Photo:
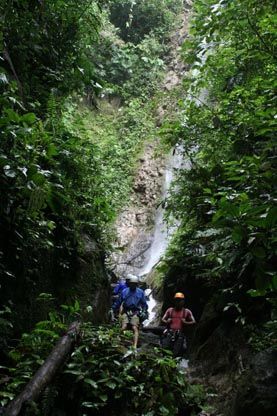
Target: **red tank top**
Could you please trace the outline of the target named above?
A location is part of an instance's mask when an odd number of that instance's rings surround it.
[[[169,328],[173,330],[182,330],[183,328],[183,324],[182,319],[187,319],[185,320],[189,321],[193,320],[192,316],[192,312],[188,309],[183,308],[179,311],[173,308],[168,308],[165,314],[165,319],[167,319],[171,318],[172,320],[169,324]]]

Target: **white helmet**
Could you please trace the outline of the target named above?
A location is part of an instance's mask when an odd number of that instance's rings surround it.
[[[129,283],[139,283],[139,278],[137,276],[133,275],[129,275],[126,277],[129,277]]]
[[[129,274],[127,274],[125,279],[128,280],[129,280],[135,275]]]

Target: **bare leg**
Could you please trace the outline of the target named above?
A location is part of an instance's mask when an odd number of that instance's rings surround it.
[[[138,342],[139,334],[138,326],[134,325],[132,327],[134,334],[134,342],[133,344],[134,348],[138,348],[137,347]]]
[[[125,318],[127,318],[125,314],[120,314],[119,317],[121,321],[121,330],[123,331],[127,330],[128,324],[128,320]]]

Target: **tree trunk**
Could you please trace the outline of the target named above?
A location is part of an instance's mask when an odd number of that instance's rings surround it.
[[[76,339],[76,337],[79,333],[80,329],[80,322],[73,322],[70,326],[67,332],[59,341],[43,364],[38,370],[19,395],[14,399],[11,402],[8,406],[4,415],[7,416],[16,416],[20,413],[22,406],[28,402],[36,400],[45,388],[52,380],[71,351]]]

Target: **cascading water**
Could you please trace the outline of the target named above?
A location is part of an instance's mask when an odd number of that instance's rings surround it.
[[[127,235],[127,238],[120,240],[119,247],[128,247],[122,254],[114,257],[116,266],[114,268],[115,274],[125,276],[129,273],[135,274],[140,277],[142,282],[148,282],[148,276],[164,255],[169,244],[172,235],[178,226],[178,223],[168,227],[164,218],[164,206],[162,203],[157,210],[151,237],[149,239],[143,223],[141,235],[135,228],[133,219],[134,217],[132,210],[128,211],[121,228],[121,235]],[[167,197],[171,183],[174,179],[176,172],[180,169],[190,170],[191,166],[191,162],[189,158],[183,156],[183,149],[180,147],[176,147],[174,152],[168,159],[165,169],[161,198],[163,200]],[[187,25],[188,13],[184,15],[180,30],[177,34],[177,38],[173,42],[175,54],[172,55],[173,69],[169,71],[164,84],[165,90],[169,91],[176,87],[176,83],[168,82],[172,78],[181,80],[185,70],[182,66],[178,50],[179,42],[187,32]],[[154,323],[157,307],[157,302],[152,293],[152,289],[146,289],[146,294],[149,298],[148,305],[149,315],[149,319],[144,322],[144,327]],[[188,91],[187,96],[188,100],[195,101],[197,105],[205,104],[208,99],[208,90],[204,88],[195,96]],[[203,44],[203,51],[199,53],[200,65],[204,65],[206,57],[205,49],[209,47],[209,44]],[[193,74],[196,78],[200,73],[199,68],[193,70]],[[196,154],[198,150],[195,146],[192,153]],[[144,249],[146,240],[148,248]],[[139,211],[138,217],[143,214]]]
[[[138,269],[137,274],[142,277],[142,280],[147,281],[147,276],[164,255],[170,241],[170,238],[178,225],[178,223],[168,228],[164,220],[164,210],[163,205],[160,205],[155,219],[153,240],[146,254],[147,261],[142,268]],[[189,170],[191,166],[191,163],[189,159],[184,159],[182,148],[175,148],[175,153],[170,157],[166,166],[164,178],[164,183],[161,196],[164,200],[168,194],[170,186],[177,170],[180,169],[184,169]],[[148,306],[149,310],[149,319],[143,324],[146,326],[153,322],[155,315],[156,300],[153,297],[151,289],[146,289],[146,294],[149,298]],[[188,99],[195,101],[198,106],[206,103],[208,99],[208,91],[206,88],[202,88],[198,94],[198,96],[192,96]],[[198,55],[202,66],[204,65],[207,57],[206,49],[208,49],[211,45],[207,43],[202,44],[203,52]],[[194,69],[192,73],[196,78],[200,73],[199,69]],[[195,147],[193,152],[197,152],[197,147]]]
[[[153,238],[147,254],[148,261],[141,268],[137,270],[137,273],[140,277],[141,281],[147,281],[147,277],[152,270],[157,265],[167,249],[170,239],[178,224],[176,223],[168,227],[166,224],[164,217],[165,211],[164,206],[162,203],[157,210],[153,232]],[[182,150],[181,148],[176,148],[173,155],[170,156],[167,163],[164,176],[164,181],[161,198],[165,199],[168,194],[170,186],[175,176],[176,171],[180,169],[189,169],[190,165],[189,161],[183,159]],[[148,326],[154,321],[155,317],[156,301],[152,294],[152,290],[147,288],[145,292],[149,299],[148,304],[149,316],[148,320],[144,322],[144,326]]]

